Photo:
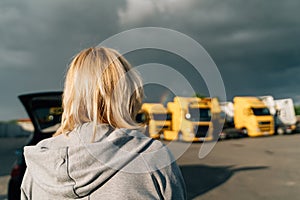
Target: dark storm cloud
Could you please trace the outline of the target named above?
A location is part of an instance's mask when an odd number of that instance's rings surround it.
[[[280,1],[261,1],[257,0],[249,1],[235,1],[237,0],[224,1],[216,0],[188,1],[181,7],[182,2],[176,1],[152,1],[151,7],[152,13],[145,12],[140,14],[140,16],[130,14],[136,8],[134,3],[138,0],[127,0],[133,8],[127,7],[127,10],[122,10],[121,16],[129,16],[127,20],[123,20],[123,25],[130,26],[139,26],[147,24],[149,26],[162,26],[172,28],[180,31],[192,37],[202,44],[210,54],[218,66],[223,76],[227,92],[229,98],[235,95],[260,95],[271,94],[278,98],[285,97],[292,94],[296,95],[300,92],[300,87],[295,74],[299,74],[300,70],[300,50],[299,52],[300,41],[298,37],[300,34],[300,24],[298,8],[300,7],[300,2],[296,0]]]
[[[299,91],[300,85],[297,76],[300,72],[299,48],[300,22],[298,9],[300,5],[299,0],[289,0],[285,1],[273,0],[260,1],[260,0],[242,1],[232,0],[225,1],[217,0],[121,0],[117,1],[79,0],[54,0],[50,1],[28,0],[2,0],[0,4],[0,87],[1,94],[0,107],[0,120],[22,117],[27,117],[15,96],[19,94],[32,91],[61,90],[65,69],[72,56],[81,49],[92,45],[96,45],[108,37],[121,31],[136,27],[147,26],[158,26],[174,29],[186,34],[201,43],[215,61],[223,77],[229,99],[236,95],[273,95],[277,98],[286,97],[292,97],[300,103]],[[182,63],[172,58],[165,60],[169,56],[160,56],[153,53],[154,61],[177,67],[173,62]],[[153,62],[148,55],[137,54],[139,58],[132,59],[134,63]],[[196,85],[197,80],[191,80]]]
[[[117,12],[118,8],[123,6],[122,1],[97,1],[87,0],[83,1],[77,0],[68,1],[64,0],[45,1],[31,0],[24,1],[16,0],[6,0],[0,2],[0,64],[0,89],[1,93],[0,108],[0,120],[4,120],[21,117],[26,117],[24,110],[17,99],[17,95],[28,92],[51,90],[61,90],[63,86],[63,78],[66,67],[72,56],[77,52],[83,48],[96,45],[103,40],[110,36],[119,32],[118,23],[118,16]]]

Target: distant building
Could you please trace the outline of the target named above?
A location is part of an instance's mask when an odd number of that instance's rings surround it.
[[[0,137],[26,137],[30,135],[34,130],[34,128],[32,122],[31,123],[30,119],[20,119],[20,120],[5,122],[0,122]]]
[[[19,119],[18,121],[17,119],[17,124],[22,127],[25,131],[33,132],[34,131],[34,127],[30,119]]]

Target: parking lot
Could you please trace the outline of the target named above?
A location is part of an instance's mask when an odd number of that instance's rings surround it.
[[[300,152],[299,144],[300,138],[300,134],[290,135],[276,136],[257,138],[247,138],[223,141],[218,143],[213,150],[208,156],[201,160],[197,157],[201,144],[193,144],[178,161],[186,181],[189,199],[229,199],[233,200],[244,199],[268,199],[273,200],[278,199],[297,199],[300,195],[300,170],[299,172],[300,162],[299,158]]]
[[[20,138],[0,138],[0,200],[2,200],[6,199],[7,187],[7,185],[11,168],[14,162],[16,157],[15,154],[16,149],[21,148],[26,142],[27,138],[23,137],[18,137]]]
[[[218,142],[211,152],[203,159],[198,159],[198,154],[202,143],[193,143],[177,161],[180,166],[186,182],[188,194],[188,199],[204,199],[212,200],[219,199],[244,200],[251,199],[262,200],[268,199],[272,200],[281,199],[297,199],[300,195],[300,169],[300,159],[299,161],[300,151],[299,144],[300,138],[300,134],[294,134],[292,135],[274,136],[255,138],[250,138],[232,139]],[[6,199],[6,188],[8,179],[9,171],[14,159],[14,149],[23,145],[25,138],[11,139],[0,139],[0,164],[0,199]],[[179,148],[185,143],[175,142],[174,148]]]

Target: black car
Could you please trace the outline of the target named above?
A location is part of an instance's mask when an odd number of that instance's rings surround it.
[[[26,110],[33,124],[34,128],[34,132],[30,137],[26,145],[35,145],[40,141],[47,138],[51,137],[60,125],[61,120],[62,108],[62,92],[44,92],[42,93],[34,93],[30,94],[20,95],[19,98]],[[23,150],[19,150],[17,153],[17,159],[15,163],[11,172],[11,177],[9,181],[8,190],[8,200],[20,200],[20,188],[24,174],[26,169],[26,165],[25,160],[23,154]]]

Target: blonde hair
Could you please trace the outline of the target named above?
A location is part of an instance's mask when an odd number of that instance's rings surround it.
[[[101,47],[95,47],[83,50],[74,57],[70,64],[66,77],[63,95],[63,113],[60,127],[54,135],[58,135],[66,132],[66,134],[82,124],[89,122],[93,122],[94,126],[94,132],[96,129],[96,125],[100,123],[107,123],[116,128],[126,128],[133,129],[139,126],[134,119],[141,106],[143,95],[142,81],[140,77],[125,58],[116,51],[112,49]]]

